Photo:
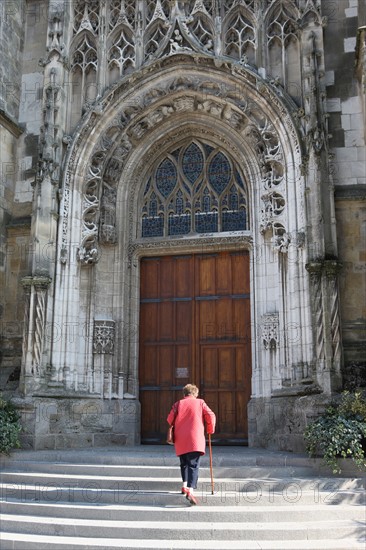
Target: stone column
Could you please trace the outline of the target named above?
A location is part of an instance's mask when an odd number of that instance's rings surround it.
[[[306,267],[310,275],[310,289],[312,304],[312,312],[315,347],[316,373],[318,382],[322,389],[327,393],[332,393],[340,389],[341,385],[341,363],[342,359],[340,327],[338,286],[338,273],[341,268],[341,264],[336,260],[321,260],[308,263]]]
[[[46,322],[47,294],[51,279],[43,276],[23,277],[22,284],[26,295],[25,304],[23,350],[20,381],[20,389],[23,394],[30,394],[46,385],[46,370],[42,358],[44,347],[44,341]]]
[[[329,340],[329,356],[331,357],[330,366],[330,375],[331,389],[336,391],[341,388],[342,384],[341,370],[342,364],[342,354],[340,322],[339,299],[338,275],[342,267],[342,263],[336,260],[325,260],[323,265],[324,275],[324,292],[326,300],[327,324],[327,337]]]

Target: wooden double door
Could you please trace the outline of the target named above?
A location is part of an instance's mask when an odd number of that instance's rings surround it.
[[[167,426],[166,419],[173,402],[182,397],[182,387],[188,383],[195,383],[200,389],[200,395],[217,415],[217,427],[213,442],[220,444],[246,444],[248,435],[247,416],[247,405],[251,391],[250,293],[249,288],[249,255],[247,251],[210,254],[196,254],[147,258],[141,259],[140,326],[139,375],[141,412],[141,435],[142,443],[156,444],[165,442]]]

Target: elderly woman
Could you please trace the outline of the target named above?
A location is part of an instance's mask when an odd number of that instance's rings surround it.
[[[172,408],[167,418],[169,425],[174,427],[174,442],[176,454],[180,459],[180,465],[183,484],[181,492],[184,494],[191,504],[197,504],[197,501],[193,493],[197,486],[200,459],[205,453],[206,444],[205,435],[205,427],[208,434],[213,434],[215,430],[216,417],[212,410],[210,409],[203,399],[198,399],[199,390],[194,384],[187,384],[183,389],[184,398],[173,404]]]

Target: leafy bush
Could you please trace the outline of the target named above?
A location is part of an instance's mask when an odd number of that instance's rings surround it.
[[[20,416],[15,407],[11,402],[7,401],[0,397],[0,453],[4,453],[9,454],[9,450],[20,446],[19,435],[21,431]]]
[[[324,462],[332,469],[333,473],[340,473],[341,469],[338,462],[338,458],[351,458],[360,469],[366,468],[365,450],[363,446],[366,436],[366,400],[360,391],[353,394],[349,392],[343,392],[340,402],[329,406],[324,413],[308,425],[304,433],[307,450],[310,456],[315,456],[320,454],[324,458]]]
[[[359,418],[360,421],[366,422],[366,400],[360,390],[354,393],[350,393],[349,391],[344,391],[342,394],[341,401],[339,405],[339,412],[345,416],[353,416]]]

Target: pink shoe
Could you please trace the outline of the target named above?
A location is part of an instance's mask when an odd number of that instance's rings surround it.
[[[183,494],[187,495],[189,492],[188,488],[186,487],[182,487],[181,492]]]

